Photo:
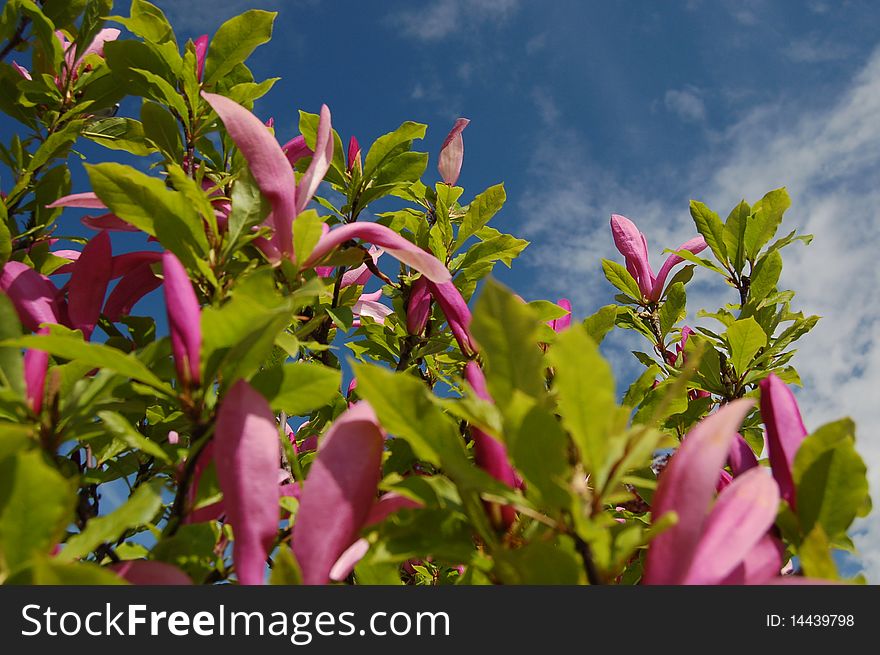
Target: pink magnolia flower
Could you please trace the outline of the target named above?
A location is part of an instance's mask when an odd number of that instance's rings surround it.
[[[368,282],[372,274],[367,264],[364,263],[359,266],[346,271],[343,275],[340,283],[342,288],[354,285],[358,285],[363,286]],[[383,252],[381,248],[373,247],[370,248],[368,253],[371,258],[374,265],[376,265]]]
[[[408,332],[413,335],[421,334],[430,316],[432,299],[437,301],[462,352],[468,356],[473,356],[478,350],[470,332],[471,313],[464,299],[454,283],[450,280],[438,284],[423,275],[413,283],[407,307],[407,320]]]
[[[0,289],[7,294],[15,307],[20,320],[27,330],[36,331],[42,323],[60,324],[60,307],[58,301],[59,291],[50,280],[22,262],[8,261],[4,266],[0,275]]]
[[[27,80],[32,80],[32,77],[29,71],[24,67],[19,64],[13,60],[11,63],[11,67],[23,78]]]
[[[761,414],[766,427],[768,453],[773,474],[779,485],[783,497],[793,509],[796,502],[796,495],[792,471],[795,456],[807,434],[797,403],[793,394],[777,375],[771,373],[768,377],[760,381],[760,404]]]
[[[91,43],[77,56],[75,43],[69,40],[63,32],[59,31],[55,32],[56,37],[60,43],[64,52],[64,69],[56,80],[60,87],[72,76],[76,78],[79,74],[80,67],[86,57],[93,54],[103,57],[104,44],[110,41],[115,41],[121,33],[119,29],[113,28],[106,28],[99,31]]]
[[[24,375],[27,401],[34,414],[40,414],[42,408],[45,392],[45,381],[48,369],[49,353],[41,350],[27,349],[23,359],[23,371]],[[48,334],[48,329],[42,327],[37,334]]]
[[[394,311],[379,301],[382,296],[382,290],[371,293],[365,293],[361,295],[352,308],[353,313],[356,318],[353,324],[354,328],[361,326],[360,317],[367,316],[377,323],[384,324],[385,318]]]
[[[570,301],[565,298],[557,300],[557,305],[568,312],[565,316],[549,321],[548,324],[554,331],[558,333],[570,327],[572,317],[571,314],[572,307]]]
[[[197,81],[202,82],[205,63],[210,40],[208,35],[204,34],[197,38],[194,43],[196,60]]]
[[[267,557],[272,547],[278,530],[280,493],[277,476],[281,454],[275,418],[267,401],[244,380],[238,380],[227,392],[220,405],[217,416],[213,451],[218,481],[223,492],[225,513],[234,533],[233,557],[239,582],[245,585],[263,584]]]
[[[349,142],[347,152],[347,170],[351,173],[356,167],[359,172],[362,169],[361,150],[358,140],[355,136],[351,136]]]
[[[110,235],[105,231],[101,231],[89,241],[73,266],[68,287],[68,303],[67,312],[71,327],[82,330],[86,341],[90,338],[99,318],[108,286],[112,277],[113,265]]]
[[[307,146],[304,135],[298,135],[280,147],[285,154],[291,166],[295,166],[298,161],[307,157],[313,157],[314,151]]]
[[[779,489],[772,477],[759,467],[748,470],[728,483],[713,501],[719,481],[719,472],[728,457],[738,427],[753,404],[750,400],[742,399],[731,402],[703,420],[691,430],[660,476],[652,507],[655,521],[668,512],[675,512],[678,520],[674,525],[657,535],[649,546],[643,582],[647,584],[762,584],[777,578],[781,567],[781,554],[770,532],[775,520],[779,499]]]
[[[464,151],[462,133],[470,121],[464,118],[458,118],[441,146],[438,164],[438,170],[444,183],[453,186],[457,183],[463,161]]]
[[[428,281],[426,277],[420,276],[413,283],[411,288],[406,310],[407,314],[407,327],[409,334],[416,336],[421,335],[425,328],[430,317],[432,300],[430,289],[428,285]]]
[[[92,191],[67,195],[60,198],[48,205],[47,208],[69,207],[85,209],[98,209],[107,210],[107,206]],[[97,230],[136,232],[139,230],[112,213],[106,213],[98,216],[86,216],[81,219],[81,223],[85,226]]]
[[[510,464],[505,446],[495,438],[479,429],[472,426],[471,432],[474,442],[474,454],[475,462],[495,479],[514,489],[519,486],[517,475]],[[466,364],[464,375],[466,380],[476,395],[483,400],[493,402],[487,388],[485,377],[479,365],[475,361],[471,361]],[[486,507],[489,515],[495,524],[506,530],[516,521],[516,512],[514,508],[508,505],[500,506],[486,503]]]
[[[164,283],[164,291],[173,353],[179,379],[186,386],[200,384],[200,352],[202,340],[200,321],[201,314],[198,299],[185,269],[177,257],[172,252],[165,252],[162,256]]]
[[[384,502],[375,500],[381,473],[381,462],[385,435],[370,404],[363,401],[354,404],[336,419],[321,440],[300,497],[300,504],[292,534],[293,551],[300,566],[305,584],[325,584],[331,579],[343,579],[366,552],[368,544],[359,541],[359,534],[363,528],[394,511],[418,505],[407,499],[383,497]]]
[[[127,560],[109,566],[117,575],[132,585],[192,585],[192,580],[180,569],[173,565],[158,561],[146,560]]]
[[[612,214],[611,219],[612,234],[616,247],[625,258],[627,269],[636,281],[644,299],[653,303],[660,299],[668,276],[672,269],[684,260],[676,254],[672,254],[666,259],[659,272],[655,275],[649,263],[647,244],[645,237],[638,229],[634,223],[624,216]],[[678,251],[687,250],[696,254],[708,247],[703,237],[699,236],[689,240],[677,248]]]

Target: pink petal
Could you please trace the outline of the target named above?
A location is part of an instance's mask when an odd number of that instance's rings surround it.
[[[221,118],[229,135],[247,161],[255,181],[272,206],[271,221],[275,229],[273,243],[283,255],[293,255],[292,223],[297,213],[296,185],[293,171],[284,153],[274,137],[260,120],[249,111],[228,98],[202,91],[202,95]]]
[[[291,166],[295,166],[298,161],[304,158],[314,156],[314,151],[307,146],[304,135],[298,135],[283,145],[281,147]]]
[[[58,290],[49,280],[22,262],[9,261],[4,266],[0,275],[0,289],[7,294],[15,307],[19,317],[26,329],[33,331],[37,330],[40,324],[45,323],[57,324],[61,322],[58,317],[59,309],[56,300]]]
[[[41,350],[27,349],[23,359],[23,369],[28,403],[35,414],[39,414],[42,408],[45,391],[45,381],[48,367],[49,353]],[[41,328],[37,334],[48,334],[47,328]]]
[[[432,255],[417,246],[389,228],[376,223],[363,223],[357,222],[336,227],[321,237],[307,261],[302,264],[302,268],[312,268],[332,251],[349,240],[359,238],[378,246],[403,263],[420,272],[434,282],[441,283],[449,281],[451,277],[445,266]]]
[[[472,356],[477,350],[469,330],[471,319],[471,312],[456,286],[451,280],[440,284],[436,284],[429,280],[428,285],[433,297],[439,304],[447,320],[449,326],[460,348],[465,355]]]
[[[133,308],[139,300],[162,284],[162,279],[156,276],[149,264],[145,263],[127,272],[119,281],[109,295],[104,306],[103,312],[107,319],[113,322],[117,322],[124,316],[130,315]]]
[[[109,568],[132,585],[193,585],[191,579],[182,571],[173,565],[158,561],[142,560],[129,560],[110,565]]]
[[[625,258],[627,269],[635,279],[644,297],[650,297],[654,281],[654,275],[649,263],[645,237],[631,220],[621,215],[611,214],[611,225],[613,240],[618,250]]]
[[[464,118],[458,118],[443,143],[441,147],[438,163],[438,170],[444,182],[451,186],[455,185],[459,177],[464,155],[464,151],[462,133],[470,121]]]
[[[569,328],[571,323],[571,311],[572,309],[570,301],[567,299],[563,298],[557,301],[557,305],[559,306],[569,313],[564,316],[549,322],[550,327],[557,333]]]
[[[375,294],[362,294],[360,298],[355,303],[352,309],[354,315],[358,317],[367,316],[373,319],[376,323],[384,325],[384,321],[387,316],[393,313],[393,310],[380,302],[369,297]],[[377,293],[381,296],[381,290]]]
[[[411,499],[394,492],[390,492],[385,494],[373,504],[364,523],[364,527],[375,525],[385,520],[388,516],[404,509],[418,509],[423,507],[422,503]]]
[[[124,253],[113,257],[113,261],[112,278],[117,278],[123,276],[134,269],[146,264],[156,263],[162,260],[162,253],[154,251],[134,251],[132,252]]]
[[[770,534],[766,534],[748,553],[743,560],[720,584],[729,585],[751,585],[766,584],[780,575],[784,547],[778,538]]]
[[[11,63],[12,68],[23,78],[27,80],[32,80],[32,76],[28,70],[13,60]]]
[[[200,326],[200,305],[185,268],[173,253],[166,252],[162,255],[164,283],[164,292],[174,359],[179,378],[182,383],[198,385],[200,381],[200,354],[202,338]]]
[[[315,152],[307,170],[300,179],[296,201],[297,215],[304,211],[309,202],[316,192],[332,162],[334,144],[332,134],[331,116],[329,109],[326,105],[322,105],[317,131]]]
[[[204,34],[197,38],[194,43],[196,62],[197,79],[200,83],[202,81],[206,57],[210,39],[208,35]]]
[[[349,142],[347,152],[347,169],[350,173],[356,166],[359,170],[362,166],[361,161],[361,149],[358,141],[355,136],[351,136]]]
[[[735,439],[732,445],[728,460],[731,470],[734,476],[738,476],[750,469],[758,466],[757,458],[749,445],[741,435],[737,434]]]
[[[68,207],[92,209],[107,209],[107,207],[97,196],[93,191],[68,195],[63,197],[46,206],[47,208]]]
[[[432,298],[427,278],[422,275],[413,282],[410,292],[409,299],[407,305],[407,325],[408,333],[412,335],[420,335],[424,330],[431,313],[431,308]]]
[[[657,275],[653,285],[649,299],[655,301],[660,299],[667,278],[673,267],[684,261],[681,257],[675,254],[671,254],[665,261]],[[686,250],[696,254],[707,248],[707,244],[702,236],[697,236],[682,244],[675,250],[679,251]]]
[[[771,374],[760,382],[760,402],[761,414],[766,427],[768,453],[773,474],[779,484],[783,498],[794,508],[796,500],[792,471],[795,456],[807,434],[793,393],[778,376]]]
[[[279,488],[276,477],[281,455],[275,418],[267,401],[244,380],[239,380],[231,387],[222,401],[217,415],[214,456],[219,484],[223,492],[226,513],[234,534],[233,555],[239,584],[250,585],[263,584],[267,557],[273,545],[279,522]]]
[[[494,478],[513,489],[517,488],[517,477],[513,468],[510,464],[505,446],[493,437],[472,426],[471,432],[474,442],[474,458],[477,465],[488,473]],[[466,364],[464,376],[470,386],[478,397],[489,402],[493,402],[488,392],[484,375],[479,365],[475,361],[471,361]],[[507,505],[498,507],[487,504],[490,517],[494,516],[497,507],[501,526],[505,529],[509,528],[516,520],[516,512],[514,508]]]
[[[353,285],[358,285],[363,286],[368,282],[372,274],[366,263],[359,266],[344,273],[341,280],[341,289]],[[383,253],[382,249],[374,247],[370,247],[369,253],[375,265]]]
[[[719,496],[706,522],[698,545],[694,552],[689,570],[682,582],[686,584],[717,584],[725,578],[739,565],[767,534],[774,523],[779,505],[779,487],[768,472],[760,468],[755,468],[736,478]]]
[[[691,560],[700,540],[718,480],[719,472],[726,460],[737,429],[754,403],[748,399],[739,399],[725,405],[715,413],[703,419],[687,434],[681,445],[659,477],[658,486],[652,505],[652,515],[655,521],[668,512],[677,512],[678,522],[660,534],[652,541],[648,550],[644,580],[645,584],[679,584],[685,577]]]
[[[86,49],[80,56],[77,63],[87,56],[93,54],[103,56],[103,52],[105,43],[117,40],[121,33],[120,29],[112,28],[106,28],[99,31],[96,36]]]
[[[356,564],[365,556],[369,549],[370,545],[365,538],[358,539],[342,553],[331,569],[329,575],[330,580],[335,581],[342,581],[352,572]]]
[[[90,339],[92,333],[98,321],[112,273],[113,264],[110,237],[106,231],[101,231],[86,244],[72,271],[69,284],[68,305],[68,315],[72,328],[82,330],[86,340]]]
[[[96,230],[104,230],[122,232],[137,232],[140,230],[112,213],[109,213],[97,216],[85,216],[79,220],[86,227]]]
[[[296,520],[293,529],[293,550],[302,571],[304,584],[325,584],[335,563],[358,537],[373,504],[379,480],[384,436],[372,408],[364,401],[352,406],[336,419],[323,438],[305,483]]]

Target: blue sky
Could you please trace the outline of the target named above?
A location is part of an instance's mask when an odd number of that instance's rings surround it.
[[[253,67],[257,76],[283,76],[257,112],[275,117],[280,139],[295,135],[297,108],[314,111],[327,102],[343,139],[355,133],[363,145],[407,119],[430,124],[424,148],[434,153],[457,115],[472,119],[465,133],[465,161],[460,182],[470,195],[504,180],[510,200],[498,218],[503,228],[533,241],[521,260],[498,276],[528,299],[570,297],[581,316],[611,301],[612,291],[601,275],[599,258],[615,256],[607,223],[610,212],[624,213],[647,233],[652,257],[692,236],[694,228],[687,211],[689,198],[700,198],[723,215],[743,197],[752,202],[771,189],[787,185],[794,201],[786,223],[817,236],[812,246],[788,249],[782,281],[798,292],[796,307],[824,317],[815,331],[802,341],[795,361],[806,386],[797,392],[808,429],[848,414],[857,420],[859,448],[869,464],[873,495],[880,498],[880,347],[880,271],[875,253],[880,246],[880,8],[869,2],[767,2],[763,0],[655,2],[526,2],[522,0],[429,0],[425,2],[192,0],[161,3],[181,29],[195,35],[213,30],[227,16],[252,6],[280,11],[274,41],[257,52]],[[853,531],[868,579],[880,583],[880,512]],[[718,307],[730,292],[698,274],[688,293],[696,307]],[[638,343],[616,333],[605,346],[624,381],[636,372],[626,351]]]
[[[430,124],[424,148],[434,155],[456,116],[470,117],[461,180],[467,198],[498,181],[505,181],[509,202],[497,219],[500,227],[534,242],[511,271],[499,271],[499,277],[528,299],[570,297],[579,316],[612,301],[613,292],[601,275],[600,258],[616,256],[607,226],[610,212],[627,214],[647,233],[652,259],[695,233],[687,211],[688,199],[700,198],[723,215],[742,197],[752,202],[771,189],[787,185],[794,201],[786,223],[817,236],[812,246],[787,250],[783,281],[798,292],[796,307],[825,316],[816,330],[801,342],[796,362],[806,386],[798,394],[808,429],[848,414],[857,420],[859,448],[869,463],[873,495],[880,499],[880,346],[880,271],[875,254],[880,244],[880,7],[870,2],[723,0],[597,2],[500,0],[445,0],[368,2],[311,0],[153,0],[169,14],[181,37],[212,33],[223,20],[250,7],[279,11],[274,41],[258,50],[251,64],[257,77],[283,77],[255,111],[264,118],[274,116],[280,141],[296,135],[297,109],[315,112],[325,102],[344,141],[354,133],[364,145],[408,119]],[[880,512],[854,531],[869,579],[880,583]],[[688,293],[697,306],[718,307],[729,291],[706,282],[707,275],[699,273]],[[625,352],[637,343],[615,334],[607,345],[624,380],[634,373]]]

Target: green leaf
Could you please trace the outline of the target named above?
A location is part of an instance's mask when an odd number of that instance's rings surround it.
[[[810,531],[798,546],[797,552],[803,572],[807,577],[833,580],[839,579],[837,567],[833,559],[830,542],[821,525],[817,524]]]
[[[227,248],[233,248],[242,235],[248,234],[251,228],[262,223],[271,211],[271,205],[262,195],[249,170],[246,165],[231,188],[231,209],[228,224],[228,235]]]
[[[70,122],[60,130],[53,133],[42,143],[28,163],[27,171],[32,173],[46,165],[52,159],[59,157],[66,157],[69,149],[77,139],[84,124],[84,120],[76,120]]]
[[[251,385],[266,398],[274,411],[284,411],[290,416],[302,416],[331,403],[340,392],[341,371],[316,363],[297,362],[261,370],[251,380]]]
[[[2,375],[2,383],[16,392],[19,396],[24,397],[25,389],[23,374],[23,362],[20,350],[16,347],[0,347],[0,375]],[[5,293],[0,292],[0,342],[11,339],[15,339],[21,337],[21,325],[13,303]]]
[[[582,584],[582,564],[570,542],[570,538],[561,537],[566,546],[537,541],[517,549],[499,551],[496,555],[496,570],[500,578],[507,584],[546,585],[571,585]]]
[[[745,258],[745,250],[743,241],[747,222],[751,211],[749,206],[745,201],[741,201],[731,212],[726,220],[723,232],[723,238],[728,258],[732,265],[735,271],[739,272],[743,269]]]
[[[865,465],[855,448],[854,425],[850,419],[843,419],[822,426],[803,441],[796,455],[792,472],[796,488],[797,512],[804,533],[809,533],[815,525],[821,525],[830,540],[843,536],[868,499],[868,485]]]
[[[686,294],[684,284],[680,282],[677,282],[668,288],[665,301],[658,312],[660,325],[661,334],[665,336],[680,320],[684,319],[686,312]]]
[[[62,562],[68,562],[87,556],[102,544],[115,542],[126,535],[127,531],[137,528],[153,521],[162,506],[162,481],[153,481],[149,483],[140,485],[123,505],[114,510],[109,514],[92,518],[87,522],[84,530],[68,539],[63,549],[56,559]]]
[[[108,369],[132,379],[146,384],[170,396],[175,395],[172,389],[135,357],[103,344],[82,342],[81,338],[72,335],[50,334],[48,335],[27,335],[19,338],[3,341],[0,345],[29,348],[46,351],[55,356],[80,362],[94,367]]]
[[[179,124],[173,115],[164,107],[157,103],[145,100],[141,108],[141,119],[144,136],[154,144],[170,159],[176,161],[182,157],[183,149]]]
[[[365,158],[363,174],[364,179],[371,179],[376,172],[391,156],[395,156],[407,150],[414,139],[424,139],[427,126],[423,124],[407,121],[395,130],[378,138],[371,146]]]
[[[0,461],[0,571],[12,572],[36,555],[47,554],[62,539],[66,527],[71,520],[76,500],[73,485],[45,461],[42,451],[19,452]]]
[[[764,245],[776,234],[784,213],[791,206],[791,201],[785,187],[769,192],[752,207],[752,213],[746,224],[743,240],[745,253],[749,260],[754,260]]]
[[[148,70],[136,68],[130,68],[128,74],[134,76],[135,82],[143,88],[145,95],[173,110],[181,120],[185,120],[189,113],[186,103],[178,91],[163,76]]]
[[[487,188],[483,193],[476,196],[468,206],[453,247],[453,252],[461,247],[467,239],[488,223],[491,219],[502,207],[506,200],[506,193],[503,183]]]
[[[642,294],[636,281],[625,267],[616,262],[606,259],[602,259],[602,265],[605,276],[615,287],[631,298],[638,300],[642,298]]]
[[[302,574],[290,547],[285,545],[281,545],[273,557],[273,565],[270,574],[269,584],[274,585],[302,585]]]
[[[169,189],[162,180],[146,175],[130,166],[114,163],[103,163],[95,165],[85,165],[93,190],[114,214],[150,235],[157,237],[162,244],[177,255],[188,269],[201,270],[199,260],[208,250],[208,244],[201,218],[183,194]]]
[[[82,135],[92,141],[110,149],[128,152],[137,156],[145,156],[154,152],[154,148],[145,142],[145,138],[143,125],[134,119],[119,117],[112,117],[93,121],[83,130]]]
[[[273,23],[277,13],[252,9],[230,19],[221,25],[210,42],[204,69],[203,82],[205,86],[214,85],[238,65],[243,63],[259,45],[266,43],[271,39]]]
[[[538,331],[543,324],[530,307],[516,298],[509,290],[493,280],[488,279],[475,305],[471,327],[472,334],[480,346],[480,351],[483,357],[489,390],[496,403],[503,408],[512,398],[516,390],[534,398],[540,398],[544,393],[544,383],[541,351],[537,347]]]
[[[601,489],[606,479],[608,466],[606,456],[612,444],[613,432],[619,413],[615,398],[615,384],[610,365],[602,356],[597,346],[582,326],[574,326],[560,334],[548,353],[548,359],[555,368],[554,387],[557,391],[559,411],[563,425],[569,433],[578,449],[587,471],[592,472],[595,488]]]
[[[172,537],[165,537],[158,542],[151,552],[152,559],[174,565],[182,570],[197,584],[204,582],[206,577],[219,566],[218,558],[214,551],[219,535],[219,530],[214,522],[207,522],[186,525],[182,525]]]
[[[718,215],[701,202],[690,200],[690,212],[698,231],[704,238],[718,261],[723,265],[727,263],[728,257],[724,237],[724,227]]]
[[[121,442],[133,449],[141,451],[166,463],[170,463],[170,458],[158,444],[138,432],[124,416],[115,412],[105,410],[97,412],[98,416],[112,435]]]
[[[174,32],[164,13],[156,6],[144,0],[132,0],[129,18],[118,16],[111,17],[113,20],[122,24],[130,31],[148,41],[159,43],[174,41]]]
[[[730,362],[739,376],[745,373],[758,351],[767,345],[767,336],[763,330],[754,318],[750,317],[735,321],[726,331],[726,337],[730,350]]]
[[[294,251],[298,262],[305,262],[314,249],[322,235],[322,227],[324,223],[323,219],[319,216],[315,210],[309,210],[300,214],[296,220],[296,228],[293,233]]]
[[[7,224],[8,216],[6,208],[2,201],[0,201],[0,267],[4,266],[9,260],[12,250],[12,240],[10,231]]]
[[[752,272],[749,290],[749,300],[752,302],[759,302],[763,300],[775,289],[781,273],[783,264],[781,256],[778,251],[774,250],[761,257],[756,263],[755,267]]]
[[[96,586],[119,585],[127,584],[124,580],[111,571],[90,562],[68,563],[58,562],[56,558],[38,557],[33,564],[8,580],[7,584],[66,586]]]

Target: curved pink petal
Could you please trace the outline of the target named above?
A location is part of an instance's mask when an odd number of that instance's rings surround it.
[[[117,322],[124,316],[129,315],[137,302],[146,295],[159,287],[162,283],[162,279],[156,276],[149,264],[145,263],[127,272],[119,281],[110,293],[104,306],[103,312],[107,319],[113,322]]]
[[[684,261],[679,255],[671,254],[664,262],[653,283],[649,299],[655,301],[659,299],[668,276],[674,266]],[[676,250],[679,251],[686,250],[696,254],[703,250],[708,246],[703,236],[697,236],[679,246]]]
[[[734,568],[732,572],[723,579],[720,584],[727,585],[754,585],[767,584],[780,575],[784,550],[784,547],[780,540],[771,534],[766,534],[748,553],[741,563]]]
[[[367,264],[365,263],[357,267],[349,270],[344,273],[342,277],[340,287],[343,288],[354,285],[358,285],[363,286],[368,282],[372,274]],[[374,266],[383,253],[382,248],[370,247],[369,253]]]
[[[329,573],[329,579],[333,581],[342,581],[352,572],[356,564],[365,556],[369,549],[370,545],[365,538],[358,539],[342,553],[334,564]]]
[[[474,457],[476,464],[497,480],[514,489],[518,487],[518,480],[515,472],[509,461],[505,446],[495,438],[472,426],[471,431],[474,442]],[[493,402],[487,388],[485,377],[479,365],[475,361],[471,361],[466,365],[464,375],[466,380],[478,397],[489,402]],[[509,528],[516,519],[516,512],[514,508],[507,505],[499,506],[492,504],[486,504],[489,515],[495,519],[505,529]]]
[[[27,349],[24,355],[23,362],[23,370],[28,403],[35,414],[39,414],[42,408],[45,391],[45,381],[48,368],[49,352],[32,349]],[[47,328],[41,328],[37,334],[48,334]]]
[[[768,377],[760,381],[760,402],[761,414],[766,428],[768,453],[773,474],[779,485],[783,497],[791,506],[795,507],[795,488],[792,476],[792,469],[795,456],[807,434],[795,397],[787,385],[777,376],[771,373]]]
[[[107,209],[107,207],[97,196],[94,192],[82,192],[84,193],[71,194],[63,197],[45,206],[48,208],[69,207],[92,209]]]
[[[307,146],[304,135],[299,135],[282,145],[281,147],[291,166],[295,166],[298,161],[304,158],[314,156],[314,151]]]
[[[260,120],[244,107],[223,96],[202,91],[202,95],[222,120],[229,135],[247,161],[255,181],[272,206],[270,219],[276,230],[272,241],[282,254],[289,256],[293,254],[292,224],[297,212],[296,185],[293,171],[284,153],[274,137]]]
[[[619,252],[624,256],[627,269],[636,281],[644,297],[649,298],[654,284],[654,275],[649,263],[646,240],[644,236],[633,222],[622,215],[612,214],[610,223],[614,242]]]
[[[80,219],[81,224],[91,229],[121,232],[138,232],[140,230],[112,213],[107,213],[97,216],[85,216]]]
[[[406,239],[396,232],[385,226],[375,223],[363,223],[358,222],[339,226],[331,230],[321,237],[307,261],[302,264],[302,268],[312,268],[333,250],[350,240],[359,238],[380,247],[386,252],[403,263],[420,272],[432,281],[439,283],[448,282],[451,278],[450,273],[443,264],[435,257]]]
[[[424,330],[430,317],[432,298],[427,278],[423,276],[419,276],[413,283],[411,288],[406,310],[408,334],[419,336]]]
[[[196,66],[197,78],[200,83],[202,81],[207,52],[210,40],[209,35],[205,34],[197,38],[194,43],[196,62]]]
[[[734,476],[738,476],[750,469],[758,466],[758,461],[751,447],[741,435],[737,434],[735,439],[732,445],[728,460],[729,465]]]
[[[464,118],[458,118],[441,146],[438,162],[438,170],[444,182],[453,187],[458,180],[463,161],[464,151],[462,133],[470,121]]]
[[[7,294],[15,307],[19,317],[26,329],[34,331],[43,323],[57,324],[61,322],[59,318],[59,308],[56,300],[58,292],[57,288],[49,280],[22,262],[9,261],[4,266],[0,275],[0,289]]]
[[[305,584],[325,584],[335,563],[357,538],[373,505],[379,480],[384,436],[374,412],[365,401],[352,406],[337,418],[323,437],[305,483],[296,520],[293,529],[293,551],[300,566]]]
[[[162,260],[162,252],[154,251],[131,251],[133,252],[124,253],[113,257],[112,278],[117,278],[123,276],[134,269],[146,264],[156,263]]]
[[[372,506],[364,523],[364,527],[366,527],[377,524],[383,521],[392,514],[405,509],[418,509],[423,507],[422,503],[411,499],[394,492],[389,492],[380,497]]]
[[[437,284],[429,280],[428,285],[433,297],[440,306],[447,320],[449,326],[460,348],[465,355],[471,356],[478,351],[470,333],[471,313],[460,292],[452,281]]]
[[[13,60],[11,63],[11,67],[23,78],[27,80],[33,80],[29,70],[19,64]]]
[[[101,231],[88,242],[74,265],[69,282],[68,303],[68,317],[73,328],[81,330],[88,341],[98,321],[112,273],[113,263],[110,236],[106,231]]]
[[[558,333],[570,327],[571,321],[571,313],[572,307],[570,301],[565,298],[557,300],[557,305],[569,313],[564,316],[550,321],[549,324],[554,331]]]
[[[332,134],[331,115],[329,109],[326,105],[322,105],[317,130],[315,151],[308,168],[301,178],[299,183],[296,201],[297,215],[303,211],[316,192],[332,162],[334,145]]]
[[[86,49],[82,53],[77,61],[77,63],[87,56],[93,54],[103,56],[104,45],[108,42],[117,40],[121,33],[120,29],[112,28],[101,29]]]
[[[375,322],[379,324],[384,324],[385,318],[394,312],[391,308],[372,298],[376,294],[362,294],[360,298],[357,300],[352,308],[353,314],[357,317],[368,316]],[[381,297],[381,289],[377,294]]]
[[[682,584],[717,584],[727,577],[749,554],[766,535],[774,523],[779,505],[779,487],[769,473],[761,468],[755,468],[734,479],[720,494],[707,519],[697,547],[693,552],[689,570],[682,580]]]
[[[173,353],[178,375],[182,383],[198,385],[200,381],[200,353],[202,339],[200,321],[201,314],[198,299],[185,269],[179,260],[173,253],[167,251],[162,255],[165,298]]]
[[[266,559],[272,547],[279,525],[279,488],[277,477],[281,454],[275,418],[267,401],[244,380],[238,380],[227,392],[218,411],[214,441],[214,457],[219,485],[223,491],[225,509],[234,534],[233,557],[239,582],[245,585],[263,584],[265,575]]]
[[[362,165],[361,160],[361,149],[358,141],[355,136],[351,136],[349,142],[347,152],[347,169],[350,173],[356,166],[360,170]]]
[[[133,585],[193,585],[192,580],[181,570],[175,566],[160,561],[142,560],[127,560],[109,566],[117,575]]]
[[[753,405],[750,399],[739,399],[727,404],[713,414],[700,421],[686,436],[681,445],[659,477],[658,486],[652,505],[652,515],[655,521],[668,512],[675,512],[678,518],[677,523],[656,536],[648,548],[644,584],[679,584],[686,574],[691,560],[700,540],[718,480],[719,471],[725,463],[734,437],[742,421]]]

